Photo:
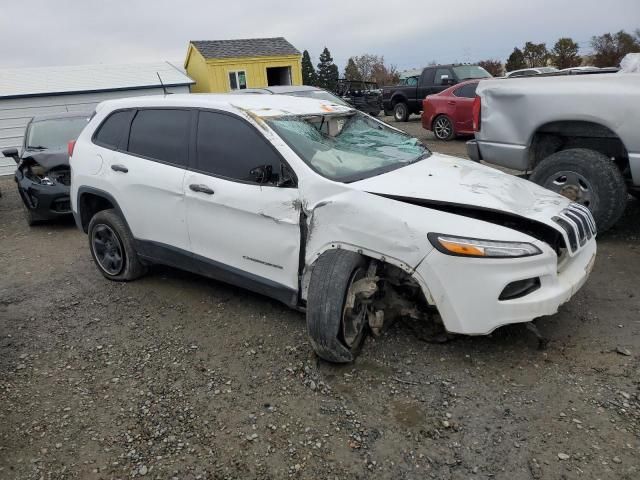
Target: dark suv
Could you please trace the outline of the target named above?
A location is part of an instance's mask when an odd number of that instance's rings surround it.
[[[411,113],[418,114],[422,111],[422,102],[427,95],[438,93],[464,80],[488,78],[493,77],[485,69],[477,65],[459,64],[439,65],[426,67],[419,77],[410,77],[401,85],[383,87],[383,107],[386,114],[393,114],[396,121],[407,121]]]
[[[25,205],[26,218],[29,225],[71,214],[71,209],[69,197],[70,179],[69,157],[67,149],[68,142],[75,139],[86,125],[90,115],[85,113],[77,112],[34,117],[27,123],[21,155],[17,148],[10,148],[2,151],[4,156],[13,158],[17,164],[15,175],[18,191]]]

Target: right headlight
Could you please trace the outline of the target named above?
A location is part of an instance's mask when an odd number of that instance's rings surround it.
[[[491,258],[514,258],[531,256],[543,253],[537,246],[527,242],[518,242],[500,241],[454,236],[437,233],[428,233],[429,240],[434,247],[441,252],[449,255],[470,257]]]

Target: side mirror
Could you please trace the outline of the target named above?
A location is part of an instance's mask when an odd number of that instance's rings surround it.
[[[273,179],[273,170],[271,165],[262,165],[251,169],[250,174],[258,184],[263,184],[271,182]]]
[[[17,165],[20,162],[19,153],[17,148],[10,148],[2,150],[2,154],[6,157],[10,157],[13,158]]]

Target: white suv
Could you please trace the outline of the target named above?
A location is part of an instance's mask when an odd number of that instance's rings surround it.
[[[88,234],[91,253],[102,275],[113,280],[134,280],[156,263],[178,267],[250,289],[306,311],[309,336],[318,355],[333,362],[349,362],[355,357],[367,331],[379,332],[385,321],[398,314],[418,317],[435,305],[447,331],[464,334],[488,334],[501,325],[526,321],[556,312],[586,281],[596,255],[595,224],[587,209],[532,183],[473,162],[430,152],[417,140],[357,110],[323,101],[276,95],[171,95],[164,97],[129,98],[102,103],[71,149],[72,207],[78,226]]]

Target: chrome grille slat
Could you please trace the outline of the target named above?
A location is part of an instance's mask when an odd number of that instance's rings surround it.
[[[575,255],[592,237],[596,235],[596,227],[595,222],[591,213],[587,208],[580,204],[572,203],[555,217],[553,219],[563,231],[563,236],[568,250],[571,256]]]

